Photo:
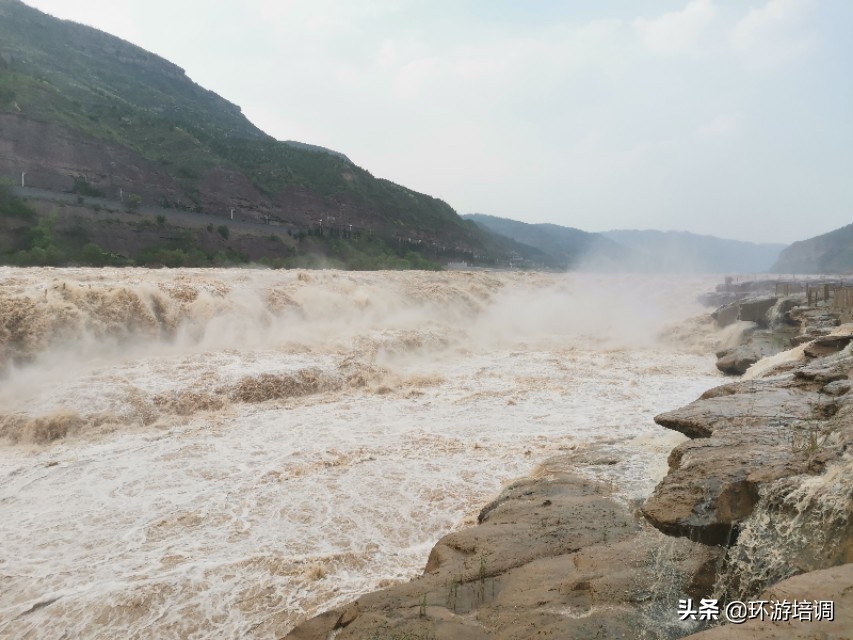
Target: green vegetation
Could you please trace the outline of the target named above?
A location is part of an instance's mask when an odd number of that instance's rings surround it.
[[[5,181],[0,181],[0,217],[15,218],[30,220],[34,220],[37,213],[20,198],[14,194],[12,185]]]
[[[132,266],[202,267],[242,265],[249,262],[248,256],[230,247],[215,249],[201,247],[193,233],[187,230],[176,232],[172,239],[159,237],[165,217],[158,217],[157,221],[143,219],[129,223],[114,219],[102,221],[127,229],[123,237],[136,238],[139,232],[147,232],[146,239],[136,241],[139,247],[128,257],[108,246],[104,247],[92,240],[92,229],[85,220],[74,217],[65,218],[68,214],[55,211],[48,215],[41,215],[14,196],[12,188],[5,184],[0,184],[0,212],[3,217],[15,220],[12,226],[7,228],[7,249],[0,252],[0,263],[18,266],[69,266],[74,265],[97,266]]]
[[[48,215],[38,214],[15,198],[8,186],[0,190],[0,201],[10,200],[15,206],[1,209],[15,211],[21,216],[9,232],[16,249],[0,252],[0,263],[24,266],[48,265],[205,267],[242,265],[252,261],[248,255],[235,247],[245,243],[254,248],[256,262],[270,268],[334,268],[350,270],[409,269],[440,270],[441,255],[430,256],[413,250],[407,243],[373,234],[338,234],[327,230],[322,233],[314,230],[287,235],[271,233],[232,231],[227,225],[199,227],[195,230],[168,226],[165,214],[121,220],[114,218],[98,218],[99,224],[109,224],[114,230],[107,234],[90,226],[90,220],[61,206]]]
[[[73,189],[74,193],[80,194],[81,196],[98,197],[104,197],[104,192],[93,187],[86,179],[81,176],[74,177],[74,184]]]
[[[179,248],[157,247],[153,247],[144,250],[139,253],[136,260],[137,264],[144,266],[164,266],[174,268],[192,266],[199,266],[203,263],[208,264],[207,256],[199,250],[191,248],[187,250]]]
[[[5,107],[14,106],[15,100],[15,93],[10,87],[6,86],[0,86],[0,106]]]
[[[346,239],[336,237],[307,235],[299,239],[296,254],[277,258],[262,259],[261,263],[272,268],[333,268],[349,270],[397,270],[404,269],[441,270],[440,266],[420,254],[401,247],[375,236],[368,236]]]
[[[26,237],[27,248],[16,252],[9,257],[9,261],[13,264],[24,266],[31,265],[46,265],[57,266],[63,264],[66,259],[66,254],[58,245],[54,233],[54,229],[57,219],[56,215],[38,219],[36,223],[27,230]]]
[[[445,202],[374,177],[342,155],[309,145],[276,141],[252,125],[235,105],[193,83],[179,67],[133,45],[83,25],[57,20],[14,0],[0,1],[0,41],[5,67],[0,77],[0,110],[67,128],[90,140],[125,149],[159,165],[181,190],[181,203],[168,201],[176,196],[154,195],[150,202],[202,211],[204,178],[214,167],[243,174],[261,193],[271,197],[283,192],[306,193],[332,214],[343,208],[357,213],[348,222],[363,221],[390,246],[400,236],[410,243],[403,253],[397,248],[354,250],[351,243],[317,243],[323,257],[333,256],[344,265],[354,260],[358,269],[374,263],[391,268],[432,266],[435,259],[480,261],[486,264],[505,263],[506,244],[460,218]],[[103,197],[104,193],[80,175],[72,187],[79,197]],[[129,194],[124,205],[128,211],[138,211],[143,203],[139,195]],[[136,189],[150,198],[142,184]],[[421,238],[422,244],[412,243],[409,238]]]
[[[792,452],[800,454],[806,458],[810,458],[823,450],[832,436],[837,430],[836,420],[827,421],[809,420],[807,421],[798,421],[788,426],[790,430],[789,440]]]
[[[120,255],[106,251],[94,243],[89,242],[81,248],[80,256],[84,264],[91,266],[122,266],[127,264],[127,260]]]

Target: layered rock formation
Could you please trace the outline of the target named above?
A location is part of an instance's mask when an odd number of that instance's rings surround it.
[[[730,327],[737,330],[733,338],[734,344],[717,352],[717,369],[728,375],[742,375],[754,364],[760,360],[786,350],[793,346],[809,343],[819,339],[821,341],[839,325],[839,318],[825,305],[807,306],[807,297],[803,294],[780,298],[773,296],[759,296],[724,304],[711,314],[719,328]],[[823,355],[839,350],[837,348],[828,348],[815,347]]]
[[[673,450],[669,458],[670,471],[643,507],[643,512],[652,524],[668,534],[685,536],[710,544],[728,544],[736,538],[740,525],[754,510],[764,486],[784,478],[822,473],[830,463],[839,462],[853,442],[853,403],[848,402],[849,379],[853,369],[853,354],[844,353],[799,366],[789,373],[767,379],[740,381],[712,389],[687,407],[656,416],[656,422],[692,438]],[[853,336],[845,334],[836,337],[833,344],[848,342]]]

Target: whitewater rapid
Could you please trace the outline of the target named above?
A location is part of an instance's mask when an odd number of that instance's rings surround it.
[[[368,591],[418,574],[438,537],[467,524],[504,483],[525,474],[550,455],[597,444],[612,454],[605,464],[591,464],[578,471],[610,480],[623,500],[637,500],[648,494],[665,471],[667,453],[683,437],[654,426],[653,415],[688,402],[721,381],[710,356],[714,339],[711,323],[685,320],[703,311],[693,301],[715,278],[498,273],[346,272],[327,271],[0,269],[0,638],[127,638],[278,637],[306,617]]]

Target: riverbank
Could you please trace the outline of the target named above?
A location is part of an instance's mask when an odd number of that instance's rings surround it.
[[[286,636],[291,639],[422,638],[477,640],[489,638],[680,638],[719,624],[719,620],[699,620],[700,615],[679,615],[679,600],[716,599],[721,608],[716,617],[723,620],[728,602],[766,600],[764,621],[757,610],[746,626],[755,637],[849,638],[853,592],[853,484],[853,396],[849,379],[853,377],[852,326],[845,325],[819,336],[756,370],[755,377],[713,388],[684,408],[658,416],[655,421],[690,438],[670,452],[668,473],[645,503],[637,505],[614,499],[611,486],[590,481],[585,467],[609,463],[607,444],[545,461],[531,476],[510,485],[480,513],[477,526],[452,533],[436,543],[420,578],[367,595],[303,623]],[[833,603],[833,617],[778,612],[774,621],[771,601],[792,600]],[[702,638],[732,637],[746,628],[732,624],[699,633]],[[804,319],[823,316],[804,312]],[[799,333],[809,335],[806,323]]]

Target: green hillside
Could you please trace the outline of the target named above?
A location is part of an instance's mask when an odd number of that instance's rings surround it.
[[[504,247],[473,224],[466,223],[443,201],[377,178],[348,160],[345,155],[304,143],[275,141],[248,121],[237,106],[192,82],[181,68],[128,42],[79,24],[50,17],[16,0],[0,0],[0,142],[13,149],[13,155],[0,159],[0,176],[18,182],[21,170],[27,171],[27,186],[119,200],[134,193],[142,208],[157,206],[224,216],[235,207],[245,219],[276,222],[297,235],[333,229],[362,231],[387,243],[389,251],[416,252],[431,260],[458,259],[487,263],[506,259]],[[236,185],[230,189],[221,185],[229,181]],[[53,158],[69,158],[60,165]]]

